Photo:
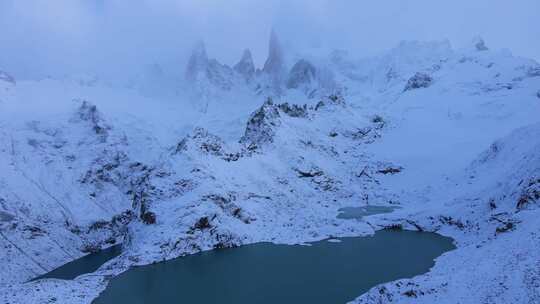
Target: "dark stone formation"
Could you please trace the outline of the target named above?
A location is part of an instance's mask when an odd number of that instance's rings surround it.
[[[271,98],[268,98],[266,102],[257,110],[253,113],[248,121],[244,135],[239,142],[245,144],[253,149],[269,143],[273,142],[275,134],[275,128],[281,125],[280,116],[278,108],[273,102]]]
[[[4,81],[10,83],[14,85],[16,84],[15,78],[7,73],[0,70],[0,81]]]
[[[433,80],[431,76],[425,73],[419,72],[417,72],[414,76],[409,79],[405,87],[404,91],[407,91],[415,89],[423,88],[427,88],[432,84]]]
[[[243,54],[242,58],[241,59],[233,68],[236,72],[243,76],[245,80],[250,80],[254,77],[255,73],[255,69],[252,57],[250,50],[246,49]]]
[[[279,105],[278,104],[278,108],[284,113],[291,117],[304,118],[308,117],[307,105],[302,105],[302,106],[294,104],[290,105],[287,103],[283,103]]]
[[[287,84],[287,89],[297,89],[306,86],[310,86],[316,79],[316,69],[308,60],[301,59],[295,64],[289,73]]]
[[[144,223],[148,225],[157,223],[156,222],[156,217],[155,213],[154,213],[150,211],[146,211],[141,215],[141,219],[143,222]]]

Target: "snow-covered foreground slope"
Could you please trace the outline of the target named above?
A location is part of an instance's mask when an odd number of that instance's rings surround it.
[[[495,143],[475,160],[462,176],[432,189],[434,201],[425,202],[431,206],[417,212],[379,218],[374,220],[377,224],[412,225],[418,229],[436,231],[455,238],[459,249],[448,253],[439,259],[430,273],[413,279],[402,280],[377,287],[355,301],[355,303],[533,303],[540,302],[540,222],[538,218],[540,211],[538,204],[540,200],[540,123],[516,130]]]
[[[343,52],[334,52],[327,58],[312,58],[292,64],[287,75],[287,61],[274,40],[265,69],[255,71],[247,51],[234,69],[207,58],[203,45],[196,48],[186,77],[195,89],[170,100],[143,97],[134,90],[95,84],[89,86],[67,80],[20,81],[0,81],[0,257],[6,266],[0,277],[0,300],[9,303],[46,302],[56,297],[63,303],[88,303],[105,287],[107,279],[133,265],[150,263],[204,250],[263,241],[299,243],[335,236],[365,235],[388,226],[434,231],[454,237],[459,248],[442,256],[429,274],[378,286],[355,301],[362,303],[420,302],[477,303],[538,302],[540,275],[538,203],[540,194],[540,97],[540,68],[537,63],[496,51],[455,51],[446,43],[404,43],[379,57],[353,61]],[[95,272],[72,281],[44,280],[28,283],[24,282],[89,252],[123,241],[124,253]],[[393,214],[371,216],[363,221],[336,219],[339,207],[369,205],[401,205]]]

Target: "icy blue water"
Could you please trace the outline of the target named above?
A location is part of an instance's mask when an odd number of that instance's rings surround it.
[[[121,244],[119,244],[100,251],[96,253],[92,253],[64,265],[50,272],[38,277],[32,280],[36,280],[46,278],[53,278],[69,280],[76,278],[76,277],[85,273],[91,273],[95,271],[102,265],[109,260],[117,256],[121,253]]]
[[[248,303],[309,303],[313,304],[346,303],[379,283],[410,277],[427,272],[434,263],[434,259],[447,251],[454,249],[451,239],[433,233],[383,230],[370,237],[340,238],[340,242],[319,241],[308,246],[261,243],[236,248],[215,250],[179,258],[161,263],[133,268],[113,279],[106,290],[95,300],[93,304],[109,304],[128,303],[132,304],[153,303],[196,303],[200,304],[231,303],[239,304]]]
[[[354,207],[345,207],[338,210],[340,212],[337,217],[343,219],[360,219],[365,216],[386,213],[390,213],[397,209],[401,207],[393,206],[378,206],[366,205],[368,206]]]

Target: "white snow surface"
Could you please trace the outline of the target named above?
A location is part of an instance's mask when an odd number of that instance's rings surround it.
[[[515,57],[506,51],[477,49],[456,50],[444,42],[405,42],[378,57],[358,59],[338,50],[327,56],[304,54],[317,72],[323,71],[333,86],[309,86],[310,90],[287,90],[284,81],[260,70],[249,77],[206,57],[204,46],[198,45],[186,80],[176,96],[150,96],[141,90],[67,79],[47,79],[35,81],[8,81],[0,77],[0,257],[3,267],[0,277],[0,303],[90,303],[106,286],[108,279],[134,265],[143,265],[201,251],[265,241],[292,244],[337,237],[367,235],[386,227],[431,231],[453,237],[458,248],[439,257],[429,273],[376,286],[352,303],[540,303],[540,96],[540,65],[532,60]],[[92,273],[70,281],[48,279],[26,282],[92,251],[123,241],[124,253]],[[341,207],[366,205],[401,206],[394,213],[365,217],[361,222],[335,218]],[[269,50],[283,69],[282,49]],[[419,72],[424,76],[421,83],[408,81]]]

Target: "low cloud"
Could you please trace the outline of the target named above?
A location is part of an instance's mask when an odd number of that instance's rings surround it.
[[[179,74],[193,44],[201,38],[206,42],[209,55],[229,64],[236,62],[244,48],[250,48],[259,66],[265,60],[269,31],[273,26],[287,45],[297,48],[343,48],[352,50],[357,55],[369,55],[396,45],[401,40],[436,40],[449,39],[455,47],[459,47],[476,35],[482,35],[491,48],[509,48],[516,54],[540,59],[540,29],[537,25],[537,14],[540,10],[540,2],[536,0],[517,0],[510,3],[501,0],[453,1],[405,0],[400,1],[382,0],[376,1],[314,0],[283,1],[213,0],[140,0],[136,1],[118,0],[26,0],[2,0],[0,4],[0,69],[5,69],[22,78],[36,78],[86,72],[106,75],[113,78],[122,78],[137,72],[145,64],[158,63]]]

